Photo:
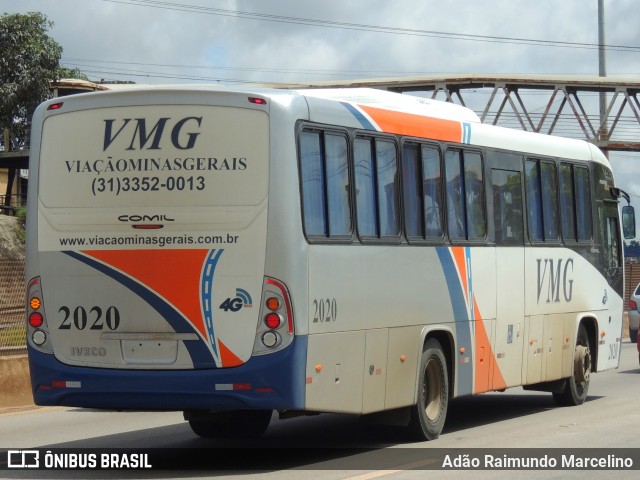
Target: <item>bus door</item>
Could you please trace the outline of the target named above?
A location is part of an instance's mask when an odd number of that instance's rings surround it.
[[[523,321],[525,300],[524,295],[524,243],[522,180],[522,171],[492,168],[491,173],[491,189],[493,213],[493,224],[496,248],[496,298],[497,304],[494,353],[496,360],[492,377],[493,390],[522,384],[522,356],[524,329]],[[519,158],[506,164],[517,168],[521,164]],[[501,165],[505,163],[505,159],[501,159]]]
[[[598,370],[617,367],[619,363],[619,358],[621,338],[621,328],[623,309],[623,267],[622,250],[617,201],[605,200],[600,206],[599,217],[602,245],[603,269],[608,286],[602,294],[602,304],[605,309],[603,318],[599,318],[599,330],[607,332],[601,341],[608,343],[608,348],[604,349],[598,356]]]

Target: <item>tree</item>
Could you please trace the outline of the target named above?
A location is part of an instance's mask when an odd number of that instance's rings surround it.
[[[0,19],[0,135],[7,128],[13,138],[21,139],[25,144],[28,140],[30,120],[36,107],[52,96],[50,82],[74,73],[76,77],[80,76],[78,72],[60,67],[59,62],[62,52],[62,47],[46,33],[54,25],[40,12],[30,12],[25,14],[1,14]],[[15,168],[10,168],[4,205],[9,207],[13,181],[16,174]]]
[[[39,12],[30,12],[25,14],[3,14],[0,18],[0,129],[8,128],[15,134],[24,134],[24,129],[38,104],[51,97],[50,82],[57,79],[60,71],[59,61],[62,53],[62,47],[46,33],[54,24]]]
[[[71,69],[64,67],[60,67],[58,71],[58,79],[79,79],[89,81],[89,78],[82,72],[77,68]]]

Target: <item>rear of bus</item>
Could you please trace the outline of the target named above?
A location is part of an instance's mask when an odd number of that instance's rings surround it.
[[[55,99],[40,106],[34,117],[27,224],[27,337],[35,404],[127,409],[294,409],[303,407],[304,363],[295,360],[303,355],[304,345],[295,336],[292,305],[286,283],[265,273],[270,155],[270,101],[264,96],[230,92],[152,90],[91,93]]]

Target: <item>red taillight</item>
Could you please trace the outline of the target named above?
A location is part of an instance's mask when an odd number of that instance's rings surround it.
[[[57,102],[59,103],[55,103],[48,106],[47,110],[55,110],[60,109],[63,105],[64,102]]]
[[[294,323],[292,299],[284,283],[269,277],[265,277],[263,288],[259,318],[256,331],[256,340],[254,346],[254,355],[260,355],[271,353],[285,348],[294,341]]]
[[[28,283],[26,299],[26,322],[27,336],[30,346],[35,347],[44,352],[52,353],[51,347],[48,341],[48,330],[44,313],[44,305],[41,285],[39,277],[34,277]]]
[[[637,303],[633,300],[629,300],[628,305],[630,310],[631,309],[637,309]]]
[[[32,327],[37,328],[43,325],[43,317],[41,313],[37,312],[34,312],[29,315],[29,323]]]
[[[276,329],[280,326],[281,322],[281,316],[275,313],[270,313],[265,316],[264,320],[266,325],[271,329]]]
[[[261,105],[266,105],[267,103],[267,101],[265,99],[256,97],[249,97],[248,99],[250,103]]]
[[[267,285],[273,286],[279,289],[285,303],[285,309],[287,318],[288,332],[290,334],[294,334],[293,315],[291,304],[288,292],[285,286],[280,282],[276,280],[271,278],[267,278],[266,281]]]

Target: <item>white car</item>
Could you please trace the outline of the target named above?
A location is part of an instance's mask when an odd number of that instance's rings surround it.
[[[631,294],[629,299],[628,306],[629,330],[630,341],[633,343],[637,343],[638,332],[640,317],[640,312],[638,309],[640,306],[640,283]]]

